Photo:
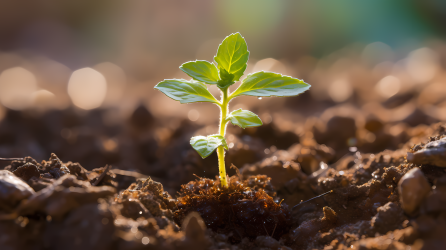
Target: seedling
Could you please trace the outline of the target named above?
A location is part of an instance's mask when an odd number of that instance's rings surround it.
[[[309,89],[310,85],[298,79],[276,73],[260,71],[249,75],[243,80],[238,88],[232,93],[229,92],[229,87],[240,80],[246,70],[249,54],[245,40],[239,33],[228,35],[219,46],[213,63],[207,61],[199,60],[187,62],[180,66],[180,69],[193,79],[189,81],[184,79],[168,79],[159,83],[154,87],[169,97],[181,103],[208,102],[215,104],[220,108],[220,117],[219,134],[192,137],[190,141],[191,145],[199,154],[203,158],[208,157],[213,151],[217,150],[221,186],[228,187],[228,183],[226,174],[224,157],[225,153],[224,149],[229,150],[225,138],[226,125],[229,122],[244,129],[248,127],[254,127],[262,125],[261,119],[251,111],[239,109],[228,114],[228,106],[230,101],[236,97],[244,95],[262,97],[278,96],[281,97],[297,95]],[[206,84],[217,85],[221,92],[221,99],[217,100],[207,89]]]

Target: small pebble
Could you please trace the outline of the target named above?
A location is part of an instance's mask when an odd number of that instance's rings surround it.
[[[411,214],[415,212],[418,208],[420,204],[427,195],[431,190],[431,187],[424,175],[422,171],[418,168],[413,168],[402,177],[398,184],[398,189],[400,194],[400,198],[403,209],[407,214]]]
[[[2,203],[2,206],[12,207],[16,206],[20,201],[29,197],[35,193],[33,189],[26,183],[21,179],[9,171],[7,170],[0,170],[0,203]]]
[[[423,148],[413,153],[407,153],[407,159],[409,162],[421,165],[422,164],[428,164],[433,165],[439,167],[446,167],[446,137],[439,140],[430,142],[426,144]]]

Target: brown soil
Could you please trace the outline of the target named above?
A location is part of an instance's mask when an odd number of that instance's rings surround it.
[[[9,187],[1,186],[3,193],[14,191],[22,194],[21,203],[2,196],[0,229],[4,237],[0,240],[5,249],[138,249],[147,247],[169,249],[264,248],[275,249],[405,249],[410,246],[416,249],[442,249],[445,226],[446,178],[445,168],[436,166],[443,163],[429,157],[445,151],[442,143],[446,137],[445,127],[437,124],[425,129],[430,135],[421,144],[402,146],[407,150],[387,151],[376,154],[363,154],[355,152],[342,158],[330,167],[322,168],[308,175],[302,166],[306,164],[299,152],[306,151],[316,159],[330,159],[330,152],[313,143],[306,146],[293,146],[288,151],[278,150],[257,164],[247,165],[235,176],[230,177],[229,189],[221,189],[218,180],[200,178],[183,185],[176,199],[164,190],[161,183],[130,172],[111,170],[107,167],[88,171],[77,163],[64,163],[54,154],[46,161],[39,163],[30,157],[11,162],[4,170],[18,177],[19,181],[31,188],[29,193]],[[402,204],[399,184],[403,176],[411,169],[420,169],[429,189],[411,214]],[[333,193],[295,207],[300,201],[333,189]],[[411,162],[427,158],[432,159],[428,163],[419,165]],[[135,182],[124,190],[117,192],[117,188],[131,181]],[[410,157],[418,152],[425,156]],[[418,140],[423,141],[424,132]],[[417,189],[416,183],[410,187]]]
[[[229,241],[235,243],[239,242],[246,237],[253,240],[258,236],[269,236],[278,240],[289,230],[290,211],[286,205],[277,204],[273,199],[262,187],[271,180],[262,175],[253,177],[254,179],[242,181],[237,177],[230,177],[228,188],[222,188],[219,181],[215,181],[210,179],[200,179],[189,183],[182,186],[179,196],[174,216],[175,221],[180,225],[188,214],[194,211],[198,212],[202,218],[206,226],[217,233],[230,235]]]

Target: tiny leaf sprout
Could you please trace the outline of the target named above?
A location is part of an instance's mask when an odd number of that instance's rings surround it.
[[[229,102],[236,97],[244,95],[255,96],[259,98],[274,96],[284,97],[297,95],[309,89],[310,85],[299,79],[271,72],[258,72],[248,75],[234,92],[230,93],[229,87],[239,80],[243,76],[246,69],[250,52],[249,52],[244,38],[237,32],[226,37],[219,46],[213,63],[201,60],[187,62],[180,66],[181,70],[194,80],[174,79],[167,79],[157,84],[155,88],[171,98],[181,103],[208,102],[216,104],[220,109],[220,118],[219,133],[207,136],[198,136],[191,138],[190,142],[192,146],[199,154],[203,158],[209,156],[212,152],[217,151],[219,167],[220,179],[222,187],[228,187],[224,157],[225,153],[224,149],[229,150],[225,138],[226,126],[228,122],[243,128],[261,126],[262,122],[258,116],[251,111],[239,109],[229,113]],[[215,85],[221,90],[221,99],[217,100],[208,90],[206,84]]]

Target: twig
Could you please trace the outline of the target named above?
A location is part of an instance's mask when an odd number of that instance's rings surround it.
[[[271,237],[273,237],[275,230],[277,226],[277,221],[276,223],[272,233]]]
[[[120,175],[133,177],[137,179],[140,178],[146,179],[149,178],[153,179],[154,178],[146,175],[140,174],[141,173],[126,170],[116,169],[112,169],[108,171],[114,174]]]
[[[301,202],[293,207],[293,209],[294,209],[300,205],[304,203],[308,202],[315,199],[319,198],[328,194],[333,193],[333,190],[331,190],[327,192],[317,196],[305,201]]]
[[[98,178],[92,185],[95,186],[99,184],[103,179],[109,170],[110,170],[111,166],[112,165],[106,165],[104,170]]]

